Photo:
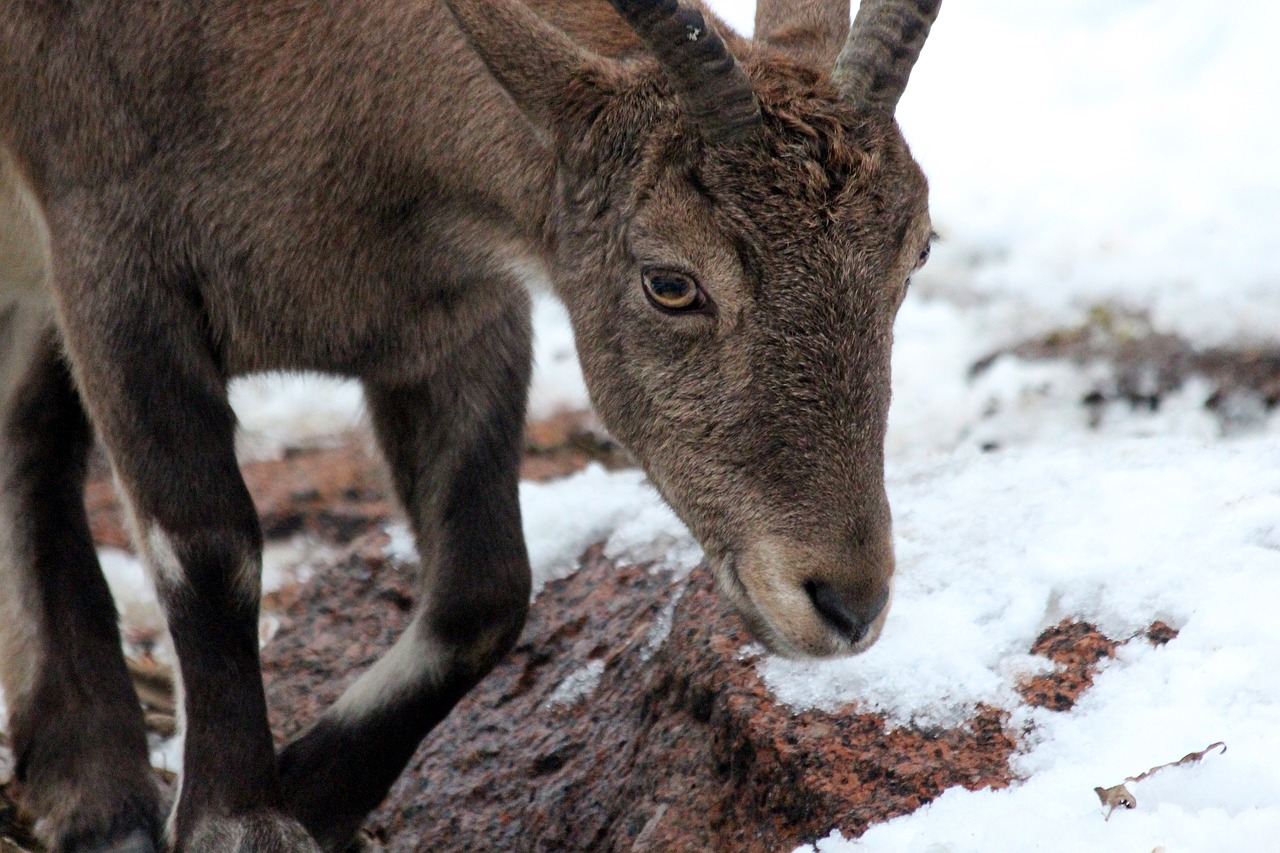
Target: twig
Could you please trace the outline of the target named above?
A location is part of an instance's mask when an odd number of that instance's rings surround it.
[[[1225,742],[1217,742],[1198,752],[1189,753],[1177,761],[1157,766],[1137,776],[1128,777],[1125,782],[1138,782],[1163,769],[1167,768],[1200,761],[1207,754],[1214,749],[1221,748],[1221,754],[1225,753],[1227,748]]]

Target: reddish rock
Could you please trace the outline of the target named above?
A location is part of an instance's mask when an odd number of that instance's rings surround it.
[[[390,517],[393,512],[385,472],[365,441],[353,436],[352,440],[333,448],[316,448],[288,451],[282,459],[243,463],[241,469],[247,485],[254,498],[266,538],[280,538],[303,532],[334,542],[345,543]],[[91,469],[92,475],[86,489],[86,501],[94,540],[101,546],[131,549],[121,509],[107,466],[98,457]]]
[[[611,469],[636,466],[634,458],[605,432],[594,413],[589,411],[570,411],[526,424],[525,449],[521,467],[521,479],[546,480],[566,476],[581,470],[594,460]]]
[[[338,447],[288,451],[282,459],[248,463],[242,466],[245,480],[257,506],[266,538],[278,538],[304,532],[336,542],[347,542],[366,531],[373,524],[385,521],[393,513],[388,476],[364,436],[353,436],[351,441]]]
[[[384,557],[382,549],[388,538],[380,532],[361,539],[340,559],[316,572],[316,576],[297,589],[276,613],[280,621],[278,632],[262,653],[272,729],[280,742],[296,733],[321,713],[361,671],[373,663],[393,642],[408,622],[415,592],[412,568]]]
[[[1092,407],[1112,400],[1124,400],[1133,405],[1154,410],[1168,394],[1182,388],[1192,377],[1198,377],[1214,388],[1204,405],[1230,421],[1233,402],[1253,400],[1265,411],[1273,411],[1280,403],[1280,349],[1274,346],[1197,349],[1191,342],[1178,336],[1157,331],[1146,313],[1127,311],[1110,306],[1096,306],[1083,326],[1058,330],[995,351],[971,365],[972,375],[982,374],[1003,355],[1012,354],[1031,361],[1069,360],[1079,365],[1101,365],[1107,368],[1082,402]]]
[[[683,582],[643,567],[611,565],[596,548],[584,555],[581,572],[547,587],[536,602],[520,645],[430,737],[367,828],[392,851],[777,851],[824,836],[835,826],[852,838],[876,822],[915,810],[951,786],[1002,787],[1010,782],[1008,759],[1016,746],[999,710],[982,709],[962,728],[941,731],[887,730],[883,719],[848,708],[839,713],[793,712],[778,705],[758,677],[745,628],[702,572]],[[273,598],[281,629],[263,653],[272,724],[281,739],[298,732],[389,647],[409,620],[416,592],[414,568],[387,558],[381,524],[392,513],[385,475],[366,439],[342,447],[293,451],[280,460],[246,464],[245,475],[271,537],[304,531],[347,548],[309,581]],[[1117,645],[1086,623],[1065,622],[1042,633],[1031,650],[1058,663],[1057,672],[1030,681],[1021,688],[1028,703],[1063,710],[1071,708]],[[592,459],[610,462],[608,444],[579,416],[566,416],[529,426],[524,474],[542,477],[576,470]],[[97,464],[88,497],[99,543],[126,544],[105,466]],[[1154,644],[1167,643],[1177,631],[1157,622],[1144,635]],[[565,689],[575,679],[587,682],[577,693]]]
[[[1068,620],[1043,632],[1032,646],[1031,653],[1047,657],[1059,666],[1054,672],[1029,679],[1020,686],[1020,692],[1029,705],[1057,711],[1065,711],[1073,708],[1083,692],[1092,685],[1094,675],[1102,659],[1113,658],[1119,643],[1106,637],[1093,624]]]
[[[392,851],[776,851],[826,835],[834,825],[855,836],[871,823],[912,811],[955,784],[973,788],[1008,785],[1012,741],[996,711],[985,710],[961,729],[932,732],[885,728],[883,719],[854,711],[792,713],[775,702],[757,675],[754,659],[739,652],[751,639],[704,573],[680,583],[641,567],[611,565],[593,548],[577,575],[549,585],[536,602],[520,645],[430,737],[368,828]],[[288,623],[263,654],[274,721],[282,734],[297,731],[353,678],[352,667],[370,662],[407,620],[410,572],[381,558],[368,543],[335,569],[323,571],[285,614]],[[585,696],[558,702],[565,680],[588,671],[589,664],[601,669],[598,685]],[[662,642],[660,625],[677,595],[669,636]]]
[[[1059,711],[1069,711],[1093,682],[1093,677],[1104,659],[1114,658],[1116,649],[1131,639],[1119,641],[1108,638],[1090,623],[1067,619],[1043,632],[1032,646],[1031,653],[1047,657],[1059,666],[1053,672],[1028,679],[1018,688],[1028,705]],[[1141,634],[1154,646],[1163,646],[1178,636],[1178,631],[1158,619]]]

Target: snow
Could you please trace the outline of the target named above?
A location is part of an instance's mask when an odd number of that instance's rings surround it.
[[[1258,850],[1258,826],[1280,829],[1280,683],[1272,665],[1280,653],[1280,627],[1270,614],[1280,595],[1280,450],[1274,440],[1257,438],[1214,445],[1178,438],[1105,440],[1068,447],[1035,445],[994,455],[892,469],[889,489],[897,514],[899,564],[893,612],[880,642],[860,658],[818,665],[766,659],[760,670],[780,699],[796,707],[839,708],[849,702],[885,713],[892,724],[959,725],[979,702],[1008,709],[1013,727],[1029,729],[1012,769],[1024,782],[1005,792],[950,791],[933,806],[869,831],[857,844],[825,844],[819,850],[983,851],[1036,849],[1048,837],[1062,850],[1138,849]],[[1158,618],[1181,631],[1164,649],[1139,640],[1125,645],[1070,714],[1023,707],[1013,689],[1019,677],[1038,667],[1025,654],[1040,631],[1068,617],[1092,620],[1111,638],[1133,637]],[[1206,758],[1203,766],[1173,768],[1132,787],[1140,808],[1102,820],[1094,786],[1108,787],[1220,739],[1230,746],[1226,756]]]
[[[579,557],[590,544],[605,541],[604,554],[611,559],[634,564],[657,563],[665,569],[684,574],[701,561],[701,549],[639,471],[610,472],[594,464],[571,477],[546,483],[522,482],[520,492],[525,535],[534,576],[533,596],[549,581],[564,577],[577,569]]]
[[[963,722],[980,702],[1006,709],[1021,740],[1014,787],[1003,791],[949,790],[933,803],[848,841],[838,830],[801,853],[865,851],[1263,850],[1280,834],[1280,621],[1280,415],[1244,403],[1228,418],[1207,411],[1208,384],[1191,381],[1149,413],[1115,402],[1089,412],[1079,401],[1109,369],[1002,356],[978,377],[969,375],[974,361],[1033,334],[1079,325],[1100,305],[1144,313],[1156,331],[1178,333],[1198,346],[1280,344],[1280,109],[1280,67],[1273,50],[1280,4],[1237,0],[1229,10],[1190,0],[953,0],[946,4],[898,112],[905,134],[931,180],[934,226],[943,235],[897,319],[887,472],[900,560],[892,614],[880,643],[858,659],[802,665],[748,652],[779,699],[794,708],[875,708],[897,725],[940,726]],[[560,482],[520,485],[525,531],[538,588],[573,571],[585,547],[603,540],[611,557],[690,570],[700,556],[696,543],[637,471],[609,472],[595,466]],[[330,441],[364,419],[358,385],[313,377],[237,381],[232,394],[246,456],[272,456],[291,444]],[[1065,618],[1090,620],[1115,639],[1133,636],[1159,618],[1181,632],[1161,649],[1138,639],[1123,646],[1071,712],[1028,709],[1013,690],[1019,678],[1051,665],[1026,653],[1039,632]],[[536,291],[533,413],[541,417],[588,403],[563,307]],[[1094,791],[1220,740],[1229,750],[1130,785],[1139,807],[1105,819]],[[141,570],[126,554],[103,552],[127,627],[152,625]],[[750,32],[753,4],[739,0],[710,0],[737,28]],[[390,554],[411,560],[415,553],[406,527],[392,525]],[[594,685],[587,668],[561,686],[574,702]],[[652,654],[671,627],[666,611],[645,648]],[[155,756],[176,767],[172,744]]]
[[[982,300],[1013,300],[1021,309],[1017,324],[1030,329],[1103,299],[1151,309],[1159,328],[1209,343],[1271,338],[1280,324],[1280,254],[1273,250],[1280,214],[1275,195],[1280,186],[1280,125],[1274,105],[1280,101],[1280,69],[1274,56],[1273,35],[1280,25],[1280,6],[1263,0],[1236,0],[1229,11],[1191,0],[972,0],[944,5],[897,112],[905,133],[931,180],[934,224],[943,237],[918,285],[926,293],[957,280]],[[741,31],[750,32],[754,2],[712,0],[711,5]]]
[[[1146,307],[1161,330],[1179,332],[1201,343],[1272,339],[1280,323],[1280,256],[1273,249],[1280,209],[1275,200],[1280,184],[1280,122],[1271,106],[1280,100],[1280,68],[1274,58],[1271,35],[1280,24],[1280,6],[1260,0],[1233,2],[1230,15],[1191,0],[1056,0],[1029,5],[1015,0],[973,0],[944,7],[898,112],[904,131],[931,179],[934,224],[944,237],[921,289],[955,278],[983,298],[1014,299],[1027,313],[1028,324],[1104,300]]]
[[[548,708],[565,707],[572,706],[586,699],[598,686],[605,669],[605,660],[593,659],[580,668],[571,673],[559,684],[548,698],[546,704]]]
[[[567,311],[559,301],[540,286],[533,289],[534,369],[529,393],[528,412],[530,418],[538,419],[548,417],[564,411],[577,411],[590,407],[589,397],[577,358],[574,338]]]
[[[99,560],[116,605],[127,642],[132,638],[148,638],[148,650],[159,650],[169,645],[161,639],[166,636],[165,622],[159,606],[153,584],[142,563],[133,555],[115,548],[100,548]],[[156,643],[156,647],[151,647],[150,642]]]
[[[287,447],[322,446],[339,442],[344,434],[359,427],[365,420],[363,395],[358,382],[313,374],[281,374],[275,373],[242,378],[232,381],[229,394],[241,428],[237,436],[237,451],[242,459],[261,459],[280,458]]]

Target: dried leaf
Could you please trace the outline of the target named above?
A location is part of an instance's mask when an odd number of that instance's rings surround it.
[[[1109,807],[1105,819],[1109,821],[1111,814],[1118,808],[1132,809],[1136,808],[1137,798],[1126,788],[1124,783],[1110,788],[1104,789],[1100,787],[1095,787],[1095,792],[1099,797],[1102,804]]]
[[[166,667],[153,661],[141,662],[130,658],[126,658],[129,673],[141,702],[145,709],[170,714],[175,713],[175,686],[172,672]]]
[[[1154,767],[1136,776],[1127,777],[1124,783],[1108,788],[1095,787],[1094,790],[1103,805],[1108,807],[1106,818],[1108,822],[1111,815],[1117,808],[1134,809],[1137,805],[1137,799],[1127,788],[1125,783],[1139,782],[1164,769],[1190,763],[1198,762],[1211,751],[1221,748],[1221,753],[1225,753],[1227,748],[1225,742],[1217,742],[1198,752],[1189,753],[1179,760]]]

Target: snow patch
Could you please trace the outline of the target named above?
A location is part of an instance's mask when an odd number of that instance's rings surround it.
[[[416,563],[420,561],[420,556],[413,533],[405,522],[391,522],[384,529],[389,538],[389,543],[384,549],[384,553],[389,557],[400,562],[409,563]]]
[[[684,583],[679,583],[673,592],[671,598],[663,607],[656,618],[643,646],[640,651],[641,660],[645,662],[649,661],[668,639],[673,628],[675,610],[688,587]]]
[[[132,554],[115,548],[100,548],[98,553],[101,566],[120,616],[120,621],[127,639],[130,634],[166,638],[160,647],[167,646],[167,634],[166,623],[151,579],[142,562]]]
[[[655,562],[664,570],[686,573],[701,560],[701,550],[689,532],[648,483],[642,471],[630,470],[611,472],[594,463],[572,476],[547,482],[522,481],[519,487],[523,528],[533,576],[532,598],[536,596],[548,582],[566,577],[578,570],[580,557],[592,545],[604,541],[604,553],[609,559],[636,564]],[[407,562],[416,562],[419,557],[410,528],[401,521],[385,526],[391,542],[383,549],[388,556]]]
[[[530,419],[541,419],[566,411],[579,411],[590,409],[590,401],[577,356],[574,334],[567,311],[560,301],[548,293],[535,292],[532,296],[534,339],[534,368],[529,392],[528,411]]]
[[[525,536],[533,572],[533,596],[548,582],[566,577],[579,567],[578,559],[589,546],[604,540],[606,556],[638,563],[671,558],[678,567],[696,564],[696,546],[684,527],[647,482],[643,472],[633,470],[610,472],[594,463],[582,471],[565,479],[544,483],[521,482],[520,493]]]
[[[551,708],[572,706],[582,701],[595,691],[605,669],[605,661],[593,658],[584,666],[568,675],[554,690],[546,702],[546,707]]]
[[[306,446],[328,446],[334,444],[337,438],[361,426],[367,419],[362,388],[357,381],[313,374],[271,373],[235,379],[229,386],[229,399],[238,419],[237,452],[242,460],[257,460],[281,458],[287,449]]]

